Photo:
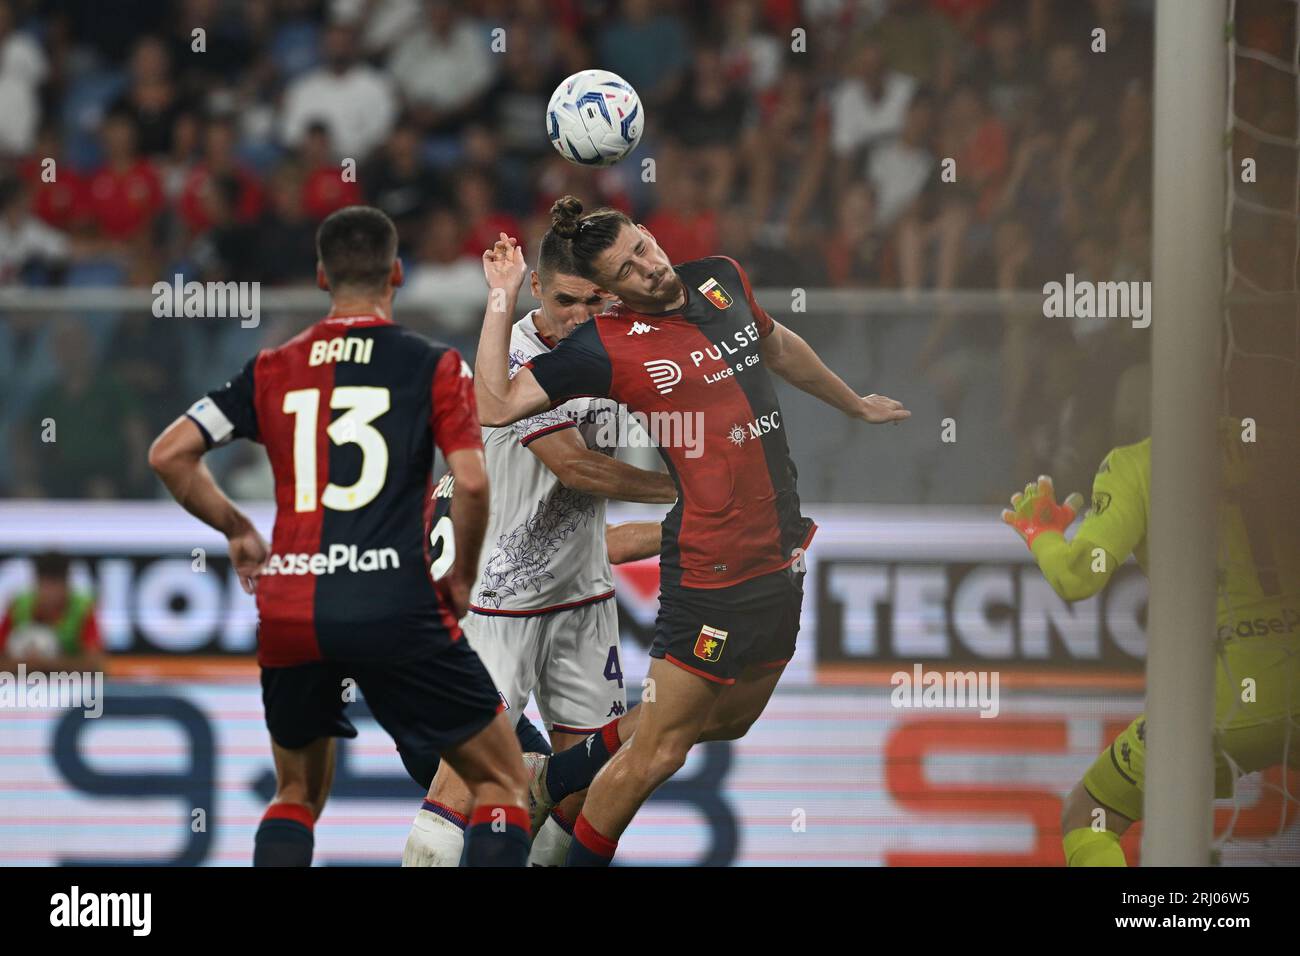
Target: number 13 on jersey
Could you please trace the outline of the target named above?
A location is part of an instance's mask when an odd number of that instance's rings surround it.
[[[390,392],[388,388],[361,386],[341,386],[333,389],[330,396],[330,408],[347,410],[327,427],[326,433],[335,445],[358,444],[362,453],[362,463],[358,480],[347,487],[328,482],[320,495],[319,504],[331,510],[348,511],[360,509],[375,499],[383,488],[388,469],[389,458],[387,445],[381,433],[371,423],[390,409]],[[286,392],[282,411],[295,417],[293,451],[295,511],[309,512],[317,509],[317,431],[320,409],[320,388],[311,388]]]

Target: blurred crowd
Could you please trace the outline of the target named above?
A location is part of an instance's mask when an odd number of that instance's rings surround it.
[[[926,288],[1025,286],[1079,258],[1078,246],[1092,242],[1124,272],[1144,270],[1150,183],[1151,4],[1109,0],[726,0],[703,2],[538,0],[455,3],[448,0],[126,0],[114,3],[0,0],[0,149],[4,162],[1,282],[112,285],[149,283],[161,275],[258,280],[273,285],[309,282],[313,224],[338,207],[362,201],[383,207],[399,223],[405,258],[429,284],[463,281],[462,260],[475,259],[501,228],[534,241],[552,200],[568,191],[624,209],[651,228],[675,260],[727,251],[748,261],[759,285]],[[563,163],[544,136],[545,104],[560,78],[592,64],[615,70],[636,87],[646,107],[647,130],[637,157],[656,160],[651,183],[639,162],[599,173]],[[945,158],[955,162],[956,189],[936,174]],[[1106,30],[1106,53],[1091,52],[1093,28]],[[355,182],[339,174],[344,159],[356,163]],[[41,176],[53,159],[58,178]]]
[[[699,0],[113,0],[0,0],[0,286],[149,286],[160,279],[257,280],[272,288],[312,283],[314,226],[333,209],[362,201],[383,208],[397,223],[409,279],[402,301],[420,306],[428,332],[453,337],[474,332],[476,313],[438,307],[440,295],[482,288],[480,253],[502,229],[535,251],[551,202],[566,193],[624,209],[649,228],[676,262],[723,252],[743,262],[756,288],[1035,289],[1064,275],[1125,281],[1150,277],[1152,0]],[[227,329],[114,317],[114,332],[62,331],[46,317],[8,315],[0,319],[0,377],[7,379],[7,423],[30,412],[78,429],[59,468],[42,467],[14,441],[0,490],[9,494],[129,496],[154,493],[141,444],[219,370],[227,375],[249,344],[230,345]],[[647,129],[633,160],[604,171],[572,166],[559,157],[544,134],[545,106],[562,77],[592,65],[616,71],[636,87],[644,103]],[[1028,347],[1013,316],[997,321],[936,320],[919,351],[914,368],[952,405],[986,365]],[[1068,377],[1093,368],[1113,380],[1134,361],[1133,343],[1062,324],[1049,372],[1007,377],[1003,425],[1029,429],[1053,385],[1069,396]],[[134,465],[101,476],[88,466],[112,449]],[[75,427],[48,409],[80,408]],[[1105,53],[1092,49],[1097,28],[1105,30]]]

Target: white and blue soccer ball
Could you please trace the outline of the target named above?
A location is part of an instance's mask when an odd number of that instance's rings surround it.
[[[637,146],[644,127],[644,116],[638,95],[631,85],[613,72],[593,69],[576,73],[561,82],[554,92],[548,105],[546,119],[547,133],[552,143],[564,158],[576,164],[591,166],[610,166],[620,161]]]

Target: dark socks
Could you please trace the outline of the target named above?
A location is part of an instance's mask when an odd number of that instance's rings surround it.
[[[521,748],[524,753],[540,753],[548,755],[552,754],[552,748],[539,729],[528,720],[526,716],[521,716],[516,725],[515,732]]]
[[[268,807],[256,833],[253,863],[254,867],[310,867],[314,846],[314,819],[310,810],[302,804],[278,803]]]
[[[580,814],[574,826],[573,837],[564,865],[568,867],[605,867],[610,865],[617,847],[617,841],[609,839],[598,832],[590,825],[585,816]]]
[[[597,773],[620,746],[618,731],[619,718],[607,724],[598,732],[588,737],[585,741],[552,756],[547,765],[545,785],[552,802],[557,803],[571,794],[587,788]]]
[[[463,861],[465,866],[488,867],[526,867],[530,848],[530,829],[528,812],[519,807],[507,806],[479,805],[471,814],[466,832],[466,841]]]

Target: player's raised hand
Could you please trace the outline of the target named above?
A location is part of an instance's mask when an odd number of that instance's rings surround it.
[[[516,239],[502,232],[494,246],[483,253],[483,264],[486,281],[490,289],[501,289],[511,293],[519,291],[527,271],[527,263]]]
[[[1031,548],[1036,537],[1043,532],[1052,531],[1063,534],[1075,517],[1083,504],[1083,497],[1077,492],[1069,495],[1063,504],[1056,503],[1053,483],[1050,476],[1041,475],[1036,483],[1027,484],[1022,492],[1018,492],[1010,498],[1011,508],[1002,510],[1002,521],[1014,528]]]
[[[903,407],[902,402],[874,393],[861,398],[861,404],[858,417],[870,423],[876,423],[897,422],[910,417],[911,413]]]
[[[269,557],[269,549],[265,541],[256,529],[251,526],[229,537],[228,542],[229,555],[242,587],[247,594],[255,593],[257,579]]]

